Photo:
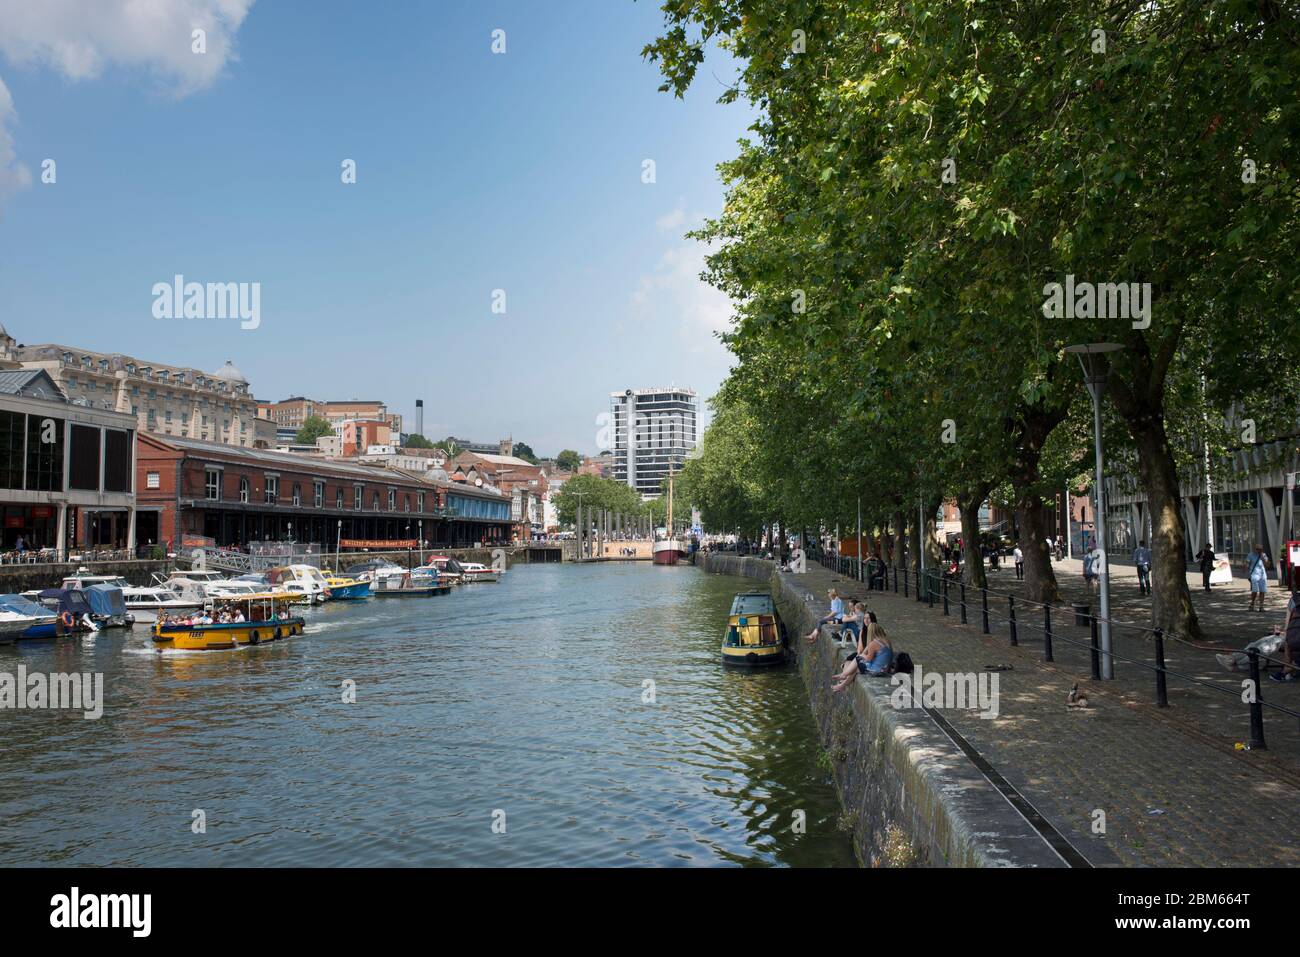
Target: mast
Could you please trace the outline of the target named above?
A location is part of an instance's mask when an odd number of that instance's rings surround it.
[[[674,538],[673,525],[673,475],[670,469],[667,511],[666,516],[667,536],[670,540]]]

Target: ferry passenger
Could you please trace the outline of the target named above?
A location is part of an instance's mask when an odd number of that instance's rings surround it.
[[[841,692],[860,674],[876,676],[887,674],[892,663],[894,652],[884,627],[874,622],[868,625],[866,635],[860,640],[858,653],[846,662],[840,673],[832,682],[832,691]]]
[[[244,623],[246,619],[242,611],[242,610],[237,609],[232,620],[236,623]]]
[[[830,614],[820,619],[815,627],[805,638],[806,642],[811,643],[815,641],[820,631],[821,627],[829,623],[838,622],[843,619],[844,607],[843,602],[836,589],[830,588],[827,593],[830,600]]]

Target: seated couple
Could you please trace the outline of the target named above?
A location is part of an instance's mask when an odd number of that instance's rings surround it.
[[[832,681],[832,691],[841,692],[860,674],[877,676],[889,674],[894,660],[894,650],[885,629],[872,618],[866,625],[865,634],[859,635],[855,652],[849,656],[839,674]]]

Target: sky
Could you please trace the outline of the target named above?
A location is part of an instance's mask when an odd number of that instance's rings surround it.
[[[732,157],[752,118],[746,106],[716,103],[735,65],[714,56],[684,101],[658,91],[659,72],[639,55],[662,27],[656,0],[42,0],[0,0],[0,323],[21,343],[51,342],[214,371],[228,358],[244,373],[258,398],[381,399],[413,428],[415,398],[425,401],[425,435],[491,442],[510,436],[546,456],[566,447],[593,454],[610,391],[671,385],[697,389],[704,407],[730,366],[716,333],[730,323],[730,302],[698,278],[706,250],[683,233],[722,208],[716,164]],[[259,324],[229,318],[158,318],[154,286],[181,274],[186,282],[259,283]],[[345,160],[355,161],[355,183],[342,183]],[[505,53],[492,52],[497,30],[504,31]],[[195,53],[195,28],[204,30],[204,52]]]

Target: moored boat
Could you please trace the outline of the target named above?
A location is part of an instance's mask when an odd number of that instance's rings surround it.
[[[450,592],[450,585],[442,582],[435,576],[417,573],[420,569],[414,569],[399,575],[387,575],[377,578],[372,586],[372,594],[376,596],[414,596],[444,594]]]
[[[653,563],[661,565],[675,565],[685,556],[686,550],[683,544],[675,539],[663,539],[655,542],[653,546]]]
[[[371,583],[365,580],[336,575],[325,575],[325,581],[328,589],[329,599],[333,601],[347,601],[360,600],[371,597]]]
[[[7,640],[55,638],[61,632],[61,622],[56,612],[19,594],[0,594],[0,620],[6,622]]]
[[[501,581],[502,573],[493,568],[488,567],[480,563],[470,562],[461,562],[460,566],[461,570],[461,579],[463,583],[495,583]]]
[[[290,600],[282,593],[262,593],[250,595],[213,597],[199,614],[174,619],[165,615],[155,622],[152,636],[155,646],[161,650],[224,650],[246,645],[258,645],[304,633],[305,619],[290,612]]]
[[[751,667],[775,665],[785,661],[787,652],[787,633],[771,595],[766,592],[738,593],[734,598],[728,624],[721,647],[721,656],[724,664]]]

